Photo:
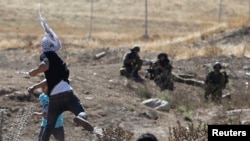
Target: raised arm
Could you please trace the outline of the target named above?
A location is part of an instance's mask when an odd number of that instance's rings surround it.
[[[47,82],[45,78],[43,81],[42,79],[42,81],[31,86],[27,88],[27,89],[30,95],[31,94],[33,93],[35,89],[41,88],[46,85],[47,85]]]
[[[29,75],[32,77],[36,76],[37,74],[42,73],[48,70],[49,69],[49,65],[48,62],[44,62],[44,61],[40,63],[39,66],[29,71]]]

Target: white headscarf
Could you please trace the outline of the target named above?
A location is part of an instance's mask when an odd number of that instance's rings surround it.
[[[47,52],[52,51],[56,52],[58,50],[62,47],[61,43],[59,39],[55,33],[53,31],[48,25],[45,21],[43,17],[42,18],[41,13],[39,17],[40,21],[40,22],[45,32],[45,36],[42,38],[41,43],[42,48],[43,52]]]

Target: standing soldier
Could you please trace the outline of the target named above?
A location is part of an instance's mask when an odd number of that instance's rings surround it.
[[[120,75],[125,76],[128,78],[132,78],[136,81],[140,81],[139,82],[143,81],[143,80],[140,76],[138,72],[141,68],[142,64],[142,60],[141,60],[139,55],[140,49],[141,48],[137,45],[135,45],[131,50],[130,48],[130,52],[128,52],[124,55],[123,60],[123,65],[121,69],[120,70]]]
[[[221,102],[222,94],[222,89],[226,88],[225,87],[225,77],[223,73],[219,71],[222,69],[222,66],[220,62],[215,62],[213,66],[213,68],[214,70],[207,74],[205,81],[205,100],[208,101],[209,96],[211,93],[211,97],[212,101]]]

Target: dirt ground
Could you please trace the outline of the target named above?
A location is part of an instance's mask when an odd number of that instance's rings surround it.
[[[162,141],[166,140],[168,136],[169,127],[175,127],[178,120],[185,125],[191,121],[184,121],[184,116],[176,106],[187,104],[192,107],[192,122],[197,124],[199,120],[209,123],[214,123],[214,117],[224,109],[228,108],[227,99],[223,105],[218,105],[211,103],[207,104],[203,104],[203,89],[195,86],[179,83],[175,83],[175,91],[165,91],[161,92],[157,86],[150,80],[146,80],[144,84],[136,83],[132,81],[128,81],[119,75],[119,71],[123,54],[129,49],[127,48],[120,48],[118,49],[101,49],[89,50],[81,49],[69,50],[63,49],[58,53],[67,61],[72,57],[76,60],[68,64],[70,71],[70,80],[75,92],[83,103],[89,116],[89,121],[100,128],[106,128],[112,125],[116,125],[121,127],[125,130],[134,133],[133,139],[137,137],[142,133],[147,132],[152,132]],[[1,109],[6,109],[3,131],[9,135],[11,127],[19,128],[20,124],[16,123],[19,127],[12,124],[18,121],[22,118],[27,117],[26,124],[21,132],[20,140],[35,140],[37,131],[40,124],[40,119],[31,119],[31,117],[23,115],[23,112],[35,111],[41,110],[36,94],[29,97],[25,88],[41,80],[44,77],[41,75],[37,77],[31,78],[17,72],[27,71],[34,67],[39,63],[38,59],[39,55],[25,48],[18,48],[14,49],[9,49],[1,50],[0,55],[1,61],[0,65],[1,69],[1,89],[0,93]],[[245,82],[249,82],[250,78],[246,76],[241,65],[243,59],[232,56],[222,56],[217,58],[207,57],[192,58],[185,60],[173,60],[174,72],[181,73],[195,74],[198,80],[204,80],[206,70],[203,66],[203,64],[211,63],[218,59],[226,63],[230,63],[231,68],[237,75],[237,79],[230,70],[230,87],[223,92],[225,93],[230,92],[233,98],[248,91],[241,91],[246,89]],[[162,112],[148,108],[141,104],[143,98],[138,95],[139,90],[146,90],[150,92],[152,97],[158,97],[169,96],[174,98],[172,105],[172,109],[168,112]],[[79,127],[75,127],[72,121],[73,115],[66,111],[65,120],[66,140],[89,140],[94,139],[94,136],[84,131]],[[151,112],[155,112],[158,116],[157,120],[148,118],[144,113]],[[107,55],[98,60],[94,59],[94,55],[105,50]],[[141,51],[141,54],[145,57],[154,59],[156,54]],[[140,75],[145,76],[145,69],[149,66],[143,66]],[[244,58],[245,65],[249,65],[249,58]],[[186,103],[186,100],[190,101],[194,104]],[[244,104],[240,106],[249,106]]]

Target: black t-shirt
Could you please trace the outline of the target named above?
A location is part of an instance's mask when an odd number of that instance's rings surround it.
[[[51,92],[54,87],[55,86],[62,80],[63,80],[69,83],[68,76],[69,78],[69,71],[67,67],[65,62],[59,57],[57,53],[50,51],[52,52],[46,52],[40,55],[40,61],[43,62],[49,62],[49,69],[45,72],[44,72],[46,80],[47,80],[48,90],[48,94],[49,96]]]

